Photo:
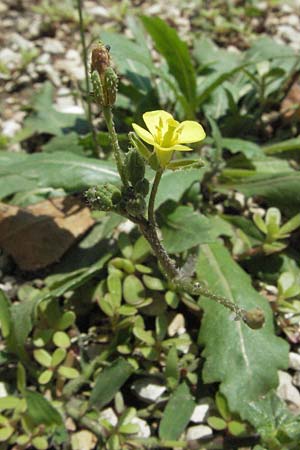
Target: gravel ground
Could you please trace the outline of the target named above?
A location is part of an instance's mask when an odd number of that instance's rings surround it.
[[[84,80],[84,72],[81,56],[77,11],[73,8],[71,0],[58,1],[34,0],[5,0],[0,3],[0,80],[1,84],[0,97],[1,108],[0,127],[4,136],[11,139],[22,127],[22,123],[26,114],[26,107],[33,93],[48,79],[56,88],[55,106],[59,111],[67,113],[83,113],[83,107],[80,99],[76,94],[79,84]],[[257,2],[256,7],[262,14],[258,17],[247,17],[243,8],[240,14],[235,14],[232,20],[238,30],[228,28],[226,1],[207,2],[199,0],[189,1],[174,1],[171,5],[164,2],[130,1],[94,1],[86,0],[84,4],[87,43],[90,43],[98,37],[104,29],[121,29],[126,34],[131,34],[126,26],[126,19],[130,13],[139,13],[158,16],[168,21],[170,25],[175,26],[181,36],[189,42],[192,35],[197,36],[204,32],[213,37],[215,41],[223,46],[237,47],[241,49],[246,48],[256,34],[266,33],[273,36],[277,41],[289,43],[294,49],[300,49],[300,1],[296,0],[287,4],[279,2],[277,6],[270,7],[267,2]],[[13,150],[19,150],[21,145],[14,145]],[[237,7],[245,2],[235,2]],[[216,18],[214,13],[216,9],[219,13]],[[200,12],[205,10],[205,18]]]

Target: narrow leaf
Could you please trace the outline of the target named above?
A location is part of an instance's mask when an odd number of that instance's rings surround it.
[[[187,44],[180,39],[175,29],[172,28],[161,19],[157,17],[149,17],[143,16],[141,19],[146,29],[151,36],[157,49],[165,58],[169,67],[169,71],[175,78],[184,96],[193,104],[195,100],[196,90],[196,83],[195,72],[188,49]]]
[[[195,403],[190,393],[188,386],[183,382],[174,392],[170,398],[168,402],[164,411],[162,419],[160,423],[159,432],[160,439],[174,440],[178,439],[185,428],[189,422],[191,416],[193,412],[195,407]]]
[[[62,419],[60,415],[57,410],[53,407],[49,401],[39,393],[27,390],[25,396],[27,404],[27,412],[34,425],[39,425],[41,424],[50,426],[55,425],[62,425]]]
[[[266,199],[270,206],[277,206],[281,211],[285,211],[290,214],[294,214],[299,212],[300,202],[300,172],[294,171],[289,171],[291,172],[281,173],[259,174],[245,178],[236,183],[232,183],[224,184],[220,190],[224,188],[232,190],[233,189],[243,193],[247,196],[257,196]]]
[[[9,334],[11,326],[10,302],[4,292],[0,289],[0,325],[3,337],[7,337]]]
[[[115,395],[127,380],[133,371],[133,367],[125,360],[120,358],[112,364],[109,368],[105,368],[98,376],[96,379],[96,383],[92,391],[90,399],[90,404],[96,406],[100,409],[111,401]]]

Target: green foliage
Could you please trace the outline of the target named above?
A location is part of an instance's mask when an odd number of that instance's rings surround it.
[[[286,245],[282,243],[277,241],[288,238],[291,232],[300,227],[300,213],[295,216],[282,226],[281,225],[281,214],[278,209],[273,207],[268,209],[266,213],[265,220],[258,214],[254,214],[253,219],[257,227],[266,235],[265,242],[263,246],[264,251],[268,254],[278,251],[280,251],[286,247]]]
[[[114,108],[116,127],[123,132],[119,137],[127,183],[123,187],[113,160],[109,133],[101,130],[97,136],[103,159],[91,158],[91,137],[85,120],[81,116],[58,113],[53,106],[54,89],[48,81],[31,101],[22,131],[13,139],[2,138],[4,148],[0,155],[0,198],[7,203],[23,206],[54,195],[80,194],[89,188],[87,199],[106,213],[92,212],[97,224],[56,266],[47,269],[49,274],[32,274],[38,278],[9,296],[0,290],[0,326],[4,342],[0,352],[1,389],[8,394],[0,398],[0,448],[59,448],[70,444],[63,422],[71,417],[76,430],[94,432],[99,446],[106,450],[137,448],[180,448],[188,446],[186,434],[194,408],[204,398],[202,382],[211,383],[205,395],[215,395],[215,407],[209,412],[207,422],[212,429],[233,439],[246,433],[262,440],[256,449],[281,450],[296,449],[299,444],[299,416],[293,416],[271,390],[277,386],[277,370],[287,368],[288,345],[275,334],[285,334],[291,343],[298,343],[300,308],[298,240],[299,236],[299,124],[296,116],[290,121],[282,118],[279,107],[300,66],[295,51],[268,38],[252,39],[249,50],[235,53],[219,47],[206,36],[189,38],[191,51],[175,30],[158,17],[128,18],[132,39],[113,31],[103,31],[100,38],[111,45],[111,54],[119,74],[120,85]],[[159,163],[151,148],[140,141],[134,133],[126,134],[132,121],[140,123],[143,112],[164,108],[182,120],[200,118],[208,135],[204,146],[195,145],[193,158],[173,158],[165,168],[154,203],[154,208],[166,250],[171,253],[182,281],[194,275],[196,265],[200,286],[226,298],[245,310],[261,307],[267,322],[261,330],[251,330],[221,305],[207,298],[180,291],[176,279],[167,279],[149,244],[136,230],[120,231],[128,225],[110,211],[130,213],[132,219],[144,214],[147,227],[147,205]],[[275,329],[269,304],[257,291],[262,286],[268,289],[270,283],[279,287],[273,303],[277,324]],[[74,14],[43,2],[49,20],[74,19]],[[237,33],[236,18],[240,13],[234,12],[233,22],[221,16],[222,28]],[[29,153],[4,151],[16,141],[25,146]],[[144,438],[138,420],[146,420],[151,427]],[[37,55],[24,53],[24,64]],[[246,5],[251,14],[261,14],[255,7]],[[160,390],[157,396],[148,395],[155,388]],[[217,19],[207,19],[208,28]],[[209,11],[202,11],[205,22]],[[217,37],[219,24],[212,31]],[[112,411],[115,420],[107,420]],[[205,362],[198,357],[201,349]]]
[[[195,403],[192,397],[186,384],[182,383],[173,393],[168,402],[164,411],[159,430],[159,436],[163,439],[167,439],[174,440],[178,439],[184,429],[189,421],[195,406]]]
[[[265,398],[249,405],[248,419],[256,428],[261,436],[263,446],[264,445],[271,450],[281,450],[296,449],[299,444],[300,435],[299,428],[299,417],[292,414],[282,400],[277,397],[274,392],[270,392]]]
[[[170,253],[179,253],[189,249],[194,246],[212,241],[213,239],[210,234],[210,222],[206,217],[196,212],[190,206],[180,206],[176,208],[171,203],[170,207],[161,208],[160,213],[162,217],[162,233],[165,246]],[[188,222],[189,226],[185,227]]]
[[[247,427],[245,423],[241,422],[238,417],[236,417],[230,413],[227,402],[225,398],[222,394],[218,393],[216,395],[215,401],[217,408],[218,412],[221,416],[210,416],[207,421],[210,426],[214,429],[219,431],[228,429],[228,432],[234,436],[238,436],[246,434]]]
[[[249,402],[254,401],[261,395],[265,394],[277,384],[277,369],[287,367],[287,346],[284,341],[274,336],[271,312],[266,300],[262,297],[252,288],[249,278],[233,260],[230,255],[220,243],[202,246],[197,271],[200,280],[204,279],[209,287],[219,294],[225,295],[236,303],[248,309],[259,306],[264,310],[266,317],[266,323],[263,329],[255,332],[247,327],[239,321],[233,321],[228,311],[208,299],[200,298],[200,304],[205,312],[201,326],[199,337],[199,342],[205,346],[203,355],[206,359],[203,371],[204,382],[220,382],[221,393],[225,395],[231,410],[239,413],[242,418],[246,418]],[[228,360],[232,361],[230,365],[226,364]]]
[[[90,404],[100,408],[108,403],[113,399],[115,395],[133,372],[132,366],[125,360],[120,358],[121,359],[116,360],[112,366],[103,370],[96,378],[96,382],[91,394],[90,400]]]

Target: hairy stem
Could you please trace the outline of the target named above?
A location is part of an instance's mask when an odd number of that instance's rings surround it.
[[[90,90],[89,75],[87,59],[87,49],[85,40],[84,29],[82,9],[82,4],[83,0],[77,0],[77,6],[79,18],[79,22],[80,34],[82,49],[82,56],[84,64],[85,76],[86,91],[87,105],[87,117],[93,141],[94,154],[97,158],[99,155],[99,146],[98,146],[96,133],[93,125],[92,114],[91,102],[90,95]]]
[[[223,296],[213,293],[199,282],[195,282],[191,279],[182,276],[182,274],[176,266],[175,261],[171,259],[164,247],[157,234],[156,228],[154,224],[144,220],[138,222],[141,232],[150,244],[168,279],[173,283],[178,290],[187,292],[192,295],[203,295],[207,297],[230,310],[235,314],[236,318],[241,320],[252,329],[261,328],[264,322],[264,316],[262,311],[258,309],[247,311],[245,309],[241,308],[229,299]]]
[[[111,106],[103,106],[103,113],[106,124],[110,137],[114,155],[116,162],[118,171],[120,175],[123,184],[128,188],[128,181],[125,175],[124,171],[123,160],[121,150],[119,145],[118,138],[115,128],[114,124],[112,111]]]
[[[159,168],[156,173],[151,192],[148,207],[148,221],[142,216],[131,216],[126,210],[121,214],[131,220],[138,225],[142,233],[151,246],[168,279],[173,282],[178,290],[184,291],[192,295],[203,295],[231,310],[237,316],[235,317],[242,320],[251,328],[261,328],[264,323],[264,313],[258,308],[248,311],[241,308],[229,299],[225,297],[213,293],[199,283],[187,278],[183,276],[181,271],[176,266],[175,261],[171,259],[158,236],[155,215],[155,200],[159,183],[163,173],[163,169]],[[110,106],[103,106],[103,113],[110,136],[118,171],[125,187],[128,187],[129,183],[125,174],[123,160],[121,150],[119,146],[117,134],[114,125],[112,111]]]
[[[156,226],[155,209],[155,200],[158,188],[159,183],[161,179],[163,173],[163,169],[158,169],[155,176],[150,195],[148,207],[148,218],[149,222],[155,224]]]

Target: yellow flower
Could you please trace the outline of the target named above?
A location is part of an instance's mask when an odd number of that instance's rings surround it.
[[[132,125],[137,135],[145,142],[153,146],[161,166],[164,168],[168,164],[172,157],[173,151],[192,151],[193,149],[182,144],[194,143],[203,140],[206,135],[202,126],[198,123],[194,121],[184,121],[180,123],[173,118],[171,114],[162,110],[153,111],[147,112],[142,116],[149,131],[134,123]]]

